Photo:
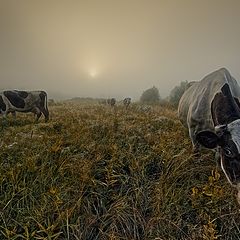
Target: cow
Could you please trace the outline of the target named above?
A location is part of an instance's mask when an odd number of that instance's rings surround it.
[[[125,98],[123,100],[123,105],[127,108],[128,108],[131,102],[131,98],[129,97]]]
[[[111,106],[111,107],[115,106],[116,102],[116,99],[114,98],[110,98],[108,99],[107,100],[107,104]]]
[[[240,95],[240,88],[236,80],[232,77],[227,69],[222,68],[204,77],[201,81],[195,83],[189,88],[184,93],[180,100],[178,108],[178,114],[181,122],[188,128],[194,151],[198,152],[201,146],[211,149],[215,149],[219,153],[221,167],[231,185],[236,187],[238,191],[238,200],[240,203],[240,105],[239,101]]]
[[[49,119],[49,113],[47,105],[47,93],[44,91],[26,91],[12,90],[8,90],[1,93],[0,94],[0,113],[3,114],[4,118],[6,118],[7,114],[11,112],[15,115],[15,112],[32,112],[37,115],[36,116],[36,122],[37,122],[42,114],[43,113],[46,123]]]

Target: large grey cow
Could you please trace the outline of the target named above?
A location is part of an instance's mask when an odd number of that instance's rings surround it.
[[[3,91],[0,95],[0,113],[2,113],[4,117],[6,117],[8,113],[13,112],[11,113],[20,112],[32,112],[36,114],[37,116],[36,120],[37,122],[43,112],[45,118],[45,122],[49,120],[49,114],[47,104],[47,93],[44,91],[23,91],[13,90],[9,90],[7,91]]]
[[[204,77],[201,81],[195,83],[189,88],[186,91],[180,99],[178,110],[179,117],[184,126],[188,128],[190,137],[195,151],[199,150],[200,145],[212,149],[218,149],[221,160],[221,166],[227,178],[232,185],[236,186],[239,192],[238,196],[240,197],[240,104],[238,98],[240,98],[240,88],[235,80],[225,68],[222,68]]]

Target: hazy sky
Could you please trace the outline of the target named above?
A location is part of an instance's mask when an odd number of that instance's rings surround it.
[[[0,89],[44,89],[49,92],[50,97],[60,96],[65,98],[77,96],[84,97],[115,97],[120,98],[129,96],[138,99],[144,90],[154,85],[159,89],[161,97],[166,97],[174,86],[185,80],[199,80],[212,71],[224,66],[228,68],[234,77],[240,80],[240,0],[235,0],[0,0]]]

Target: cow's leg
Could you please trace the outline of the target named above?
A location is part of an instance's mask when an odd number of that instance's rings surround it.
[[[49,113],[48,109],[44,107],[40,107],[40,110],[43,114],[45,118],[45,122],[47,122],[49,119]]]
[[[41,92],[39,96],[41,101],[39,102],[39,106],[37,106],[43,114],[45,118],[45,122],[47,122],[49,119],[49,113],[47,105],[47,94],[45,92]]]
[[[39,108],[35,108],[33,111],[36,115],[35,123],[36,121],[37,123],[40,117],[41,117],[42,113]]]
[[[49,113],[48,108],[44,108],[44,112],[43,113],[45,117],[45,121],[46,123],[49,119]]]
[[[3,125],[7,125],[8,124],[7,117],[8,112],[7,111],[3,112],[2,110],[3,118]]]
[[[193,147],[192,150],[194,154],[199,154],[200,150],[200,146],[201,147],[199,143],[197,142],[195,132],[195,128],[191,127],[189,129],[189,135],[192,142]]]

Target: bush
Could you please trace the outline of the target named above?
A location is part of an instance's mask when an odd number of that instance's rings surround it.
[[[154,85],[153,87],[146,90],[142,93],[140,100],[140,102],[145,103],[151,104],[154,103],[158,103],[160,102],[160,98],[159,91]]]
[[[181,97],[185,91],[190,85],[191,87],[191,84],[186,81],[182,81],[180,84],[180,85],[174,87],[171,91],[169,97],[169,102],[175,106],[177,106]]]

